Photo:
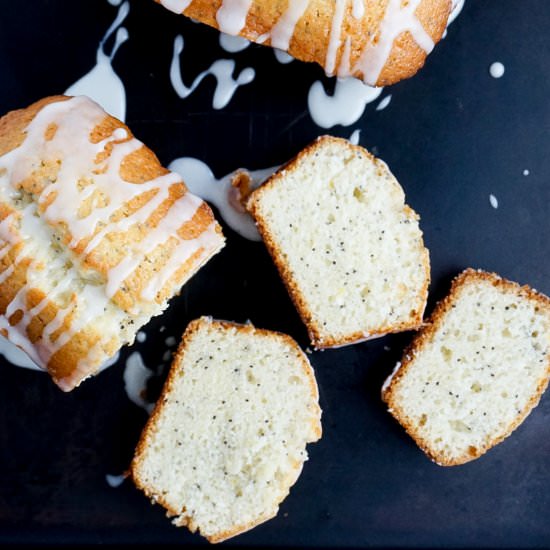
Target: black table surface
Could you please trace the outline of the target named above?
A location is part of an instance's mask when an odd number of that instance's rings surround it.
[[[429,310],[448,289],[451,278],[467,266],[487,269],[550,294],[550,40],[550,3],[546,0],[467,0],[464,10],[417,76],[391,88],[391,105],[379,112],[371,104],[356,125],[330,129],[331,134],[349,137],[353,129],[361,129],[361,143],[385,160],[405,189],[408,203],[418,211],[433,265]],[[430,462],[385,410],[379,389],[413,335],[406,333],[309,356],[318,378],[325,436],[309,448],[310,459],[276,518],[224,544],[228,546],[355,547],[550,547],[550,401],[547,395],[514,435],[474,463],[445,469]],[[0,543],[151,543],[206,544],[199,536],[171,526],[159,505],[154,507],[127,481],[115,489],[106,484],[105,474],[119,474],[127,467],[147,414],[127,399],[122,378],[125,358],[137,348],[151,367],[162,363],[165,336],[179,337],[190,320],[205,314],[287,332],[306,348],[307,335],[262,244],[248,241],[226,228],[227,247],[189,282],[165,315],[146,326],[147,341],[122,352],[120,362],[68,395],[58,390],[46,375],[14,367],[3,361],[0,370]],[[256,45],[232,56],[219,49],[217,32],[172,14],[150,0],[133,0],[125,25],[131,36],[115,57],[114,68],[126,86],[128,126],[166,162],[183,155],[204,159],[219,177],[240,166],[260,168],[283,163],[324,130],[315,125],[307,112],[307,92],[312,82],[323,77],[320,67],[294,62],[288,65],[277,64],[270,50]],[[117,12],[106,0],[0,1],[0,112],[22,107],[44,96],[60,93],[92,67],[99,41]],[[254,66],[257,80],[239,89],[229,106],[217,112],[210,107],[214,83],[207,80],[189,99],[181,100],[173,91],[168,76],[174,36],[185,35],[184,63],[187,82],[218,57],[235,57],[238,68]],[[502,79],[491,78],[488,69],[497,60],[507,69]],[[489,203],[491,193],[499,200],[498,210]]]

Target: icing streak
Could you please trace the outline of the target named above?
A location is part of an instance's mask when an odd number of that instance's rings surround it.
[[[252,0],[223,0],[222,4],[216,14],[216,18],[219,29],[223,32],[234,35],[238,35],[245,26],[248,13],[252,3]]]
[[[433,50],[434,42],[422,25],[415,13],[422,0],[409,0],[406,6],[402,7],[402,0],[389,0],[387,5],[385,14],[378,32],[371,43],[367,45],[362,54],[355,69],[362,73],[364,82],[374,87],[390,55],[394,41],[401,34],[408,31],[419,46],[428,54]]]
[[[0,327],[7,333],[8,339],[23,349],[40,366],[45,367],[53,355],[76,334],[98,319],[107,324],[114,314],[114,326],[104,325],[106,341],[112,338],[128,315],[143,315],[139,306],[143,302],[151,304],[168,281],[184,263],[194,256],[194,266],[200,265],[222,244],[213,222],[195,238],[185,239],[178,236],[178,229],[193,218],[203,201],[187,192],[175,200],[169,198],[173,185],[182,182],[177,174],[169,173],[139,184],[127,183],[119,173],[127,156],[143,147],[142,143],[130,137],[124,128],[118,128],[94,144],[89,136],[105,119],[105,112],[85,96],[48,104],[39,111],[25,130],[26,136],[21,145],[0,158],[0,202],[14,205],[15,212],[0,221],[0,255],[18,253],[0,274],[0,283],[5,281],[18,267],[25,268],[26,281],[8,305],[4,315],[0,317]],[[89,281],[80,263],[90,257],[102,242],[129,229],[139,229],[144,236],[139,240],[125,243],[125,255],[116,265],[106,266],[105,280]],[[165,252],[153,276],[145,280],[133,311],[124,312],[112,304],[110,299],[123,287],[126,279],[147,262],[147,256],[157,250]],[[106,358],[100,342],[90,348],[86,357],[79,360],[74,378],[58,384],[64,389],[71,389],[75,382],[97,368]],[[54,317],[47,322],[39,339],[31,344],[27,336],[28,324],[52,302],[60,305]],[[39,179],[42,186],[33,186],[33,199],[28,202],[20,187],[41,166],[46,167],[49,162],[57,167],[56,173]],[[31,294],[44,287],[48,295],[30,309],[28,304]],[[62,240],[55,234],[61,227],[68,236],[65,247],[52,251],[52,243]],[[152,229],[151,216],[162,204],[167,210]],[[128,205],[134,199],[142,205],[131,211]],[[16,323],[9,317],[17,313]]]
[[[287,50],[295,30],[296,25],[305,12],[309,4],[309,0],[289,0],[287,9],[272,28],[270,34],[272,46],[281,50]]]
[[[171,11],[175,13],[180,14],[189,6],[192,0],[161,0],[160,3],[166,8]]]
[[[175,91],[180,98],[184,99],[192,94],[206,77],[213,76],[217,82],[212,102],[213,109],[222,109],[230,102],[234,94],[239,87],[251,83],[255,77],[255,70],[249,67],[243,69],[236,78],[232,78],[235,71],[235,60],[221,59],[217,60],[206,70],[200,73],[194,80],[189,87],[184,84],[180,64],[180,56],[184,47],[184,40],[181,35],[177,35],[174,41],[173,53],[170,68],[170,81]]]
[[[336,56],[341,43],[342,24],[343,24],[345,9],[347,4],[347,0],[336,0],[335,7],[335,11],[332,20],[331,28],[325,63],[325,72],[329,75],[333,75],[336,67]]]
[[[100,42],[96,55],[96,64],[94,68],[67,89],[64,94],[72,96],[86,95],[101,105],[103,109],[113,116],[121,120],[125,120],[126,110],[126,97],[124,85],[112,67],[112,62],[119,48],[129,37],[127,29],[120,26],[129,13],[129,4],[126,0],[120,7],[116,18],[107,31]],[[109,55],[105,53],[105,43],[116,30],[115,43]]]

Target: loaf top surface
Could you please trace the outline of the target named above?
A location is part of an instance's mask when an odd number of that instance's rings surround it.
[[[297,59],[316,62],[323,66],[327,74],[341,77],[354,76],[373,86],[386,86],[413,75],[423,66],[426,57],[443,35],[451,9],[451,0],[213,0],[155,0],[167,8],[214,27],[230,35],[239,35],[258,43],[267,44],[288,52]]]
[[[389,333],[415,328],[422,322],[430,277],[428,252],[424,245],[416,213],[406,205],[403,190],[384,162],[375,158],[362,147],[352,145],[347,140],[325,136],[312,143],[250,195],[247,206],[256,221],[261,235],[309,332],[313,344],[317,347],[334,347],[360,341]]]
[[[441,302],[405,354],[401,364],[385,384],[383,396],[393,414],[428,455],[441,465],[460,464],[476,458],[509,435],[525,418],[538,402],[548,383],[550,375],[550,299],[530,289],[500,278],[495,274],[469,269],[454,280],[450,294]]]
[[[140,440],[131,469],[134,482],[149,496],[163,505],[178,525],[187,525],[193,532],[197,529],[212,542],[219,542],[249,529],[276,515],[279,505],[297,479],[307,458],[306,443],[318,440],[321,435],[320,412],[317,387],[312,369],[305,355],[291,338],[283,334],[257,329],[250,325],[239,325],[202,318],[189,323],[162,394]]]
[[[110,116],[88,98],[56,96],[44,99],[25,109],[9,113],[0,120],[0,295],[0,329],[11,341],[24,349],[38,365],[48,369],[60,386],[68,390],[93,371],[124,343],[131,342],[138,328],[163,309],[167,301],[200,266],[224,244],[221,231],[206,203],[189,193],[179,176],[162,167],[153,153],[134,137],[123,123]]]

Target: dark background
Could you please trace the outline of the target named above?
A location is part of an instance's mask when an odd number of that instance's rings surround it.
[[[390,166],[407,193],[407,202],[419,212],[433,267],[429,309],[447,291],[451,278],[465,267],[485,268],[550,294],[550,150],[550,3],[546,0],[467,0],[464,10],[418,76],[384,91],[393,95],[389,108],[377,113],[371,104],[358,124],[329,131],[348,138],[354,128],[362,128],[361,144],[376,151]],[[403,334],[310,356],[320,387],[325,437],[309,447],[310,459],[277,518],[225,544],[229,546],[440,547],[550,547],[550,402],[548,395],[512,437],[472,464],[447,469],[431,464],[385,410],[378,392],[412,334]],[[70,394],[59,392],[46,375],[2,364],[0,370],[0,542],[100,542],[205,544],[199,536],[171,526],[159,506],[154,507],[127,481],[116,490],[106,485],[105,474],[118,474],[126,468],[147,415],[126,398],[122,377],[126,349],[119,363]],[[149,0],[133,0],[126,24],[131,37],[115,57],[114,66],[126,87],[128,126],[166,162],[185,154],[207,161],[218,177],[240,166],[260,168],[284,162],[323,131],[310,120],[306,102],[309,85],[322,76],[320,68],[299,63],[280,65],[269,50],[255,45],[233,56],[219,49],[217,32],[178,17]],[[93,67],[97,45],[117,11],[103,0],[8,2],[0,3],[0,112],[22,107],[42,97],[61,92]],[[307,336],[262,245],[244,240],[227,228],[228,245],[185,288],[166,314],[146,326],[147,342],[135,345],[152,368],[162,363],[165,336],[179,336],[190,320],[202,314],[239,321],[252,320],[256,326],[288,332],[305,348]],[[188,99],[180,100],[167,78],[175,34],[183,33],[187,42],[182,58],[186,83],[218,57],[235,57],[238,68],[253,66],[258,74],[253,84],[240,88],[229,106],[220,112],[211,110],[212,82],[208,80]],[[490,78],[488,67],[498,60],[507,68],[502,79]],[[491,192],[499,199],[497,211],[488,204]]]

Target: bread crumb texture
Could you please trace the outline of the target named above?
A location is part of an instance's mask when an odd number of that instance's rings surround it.
[[[375,158],[364,149],[339,138],[324,136],[314,142],[252,194],[247,207],[256,220],[261,234],[316,347],[331,347],[355,342],[389,333],[418,327],[422,320],[429,282],[429,253],[424,246],[417,214],[405,204],[404,192],[384,162]]]
[[[403,358],[402,364],[383,391],[383,396],[392,413],[430,457],[442,465],[460,464],[476,458],[509,435],[537,404],[548,383],[550,372],[550,299],[530,289],[502,279],[494,274],[468,269],[454,281],[450,295],[438,305],[426,327],[420,332]]]
[[[279,504],[296,481],[307,458],[306,444],[320,439],[321,429],[317,387],[312,369],[305,355],[290,337],[278,333],[256,329],[250,325],[239,325],[203,318],[189,323],[161,397],[144,431],[131,467],[133,479],[146,494],[166,508],[176,526],[186,525],[192,531],[197,530],[211,542],[219,542],[247,530],[277,514]]]

